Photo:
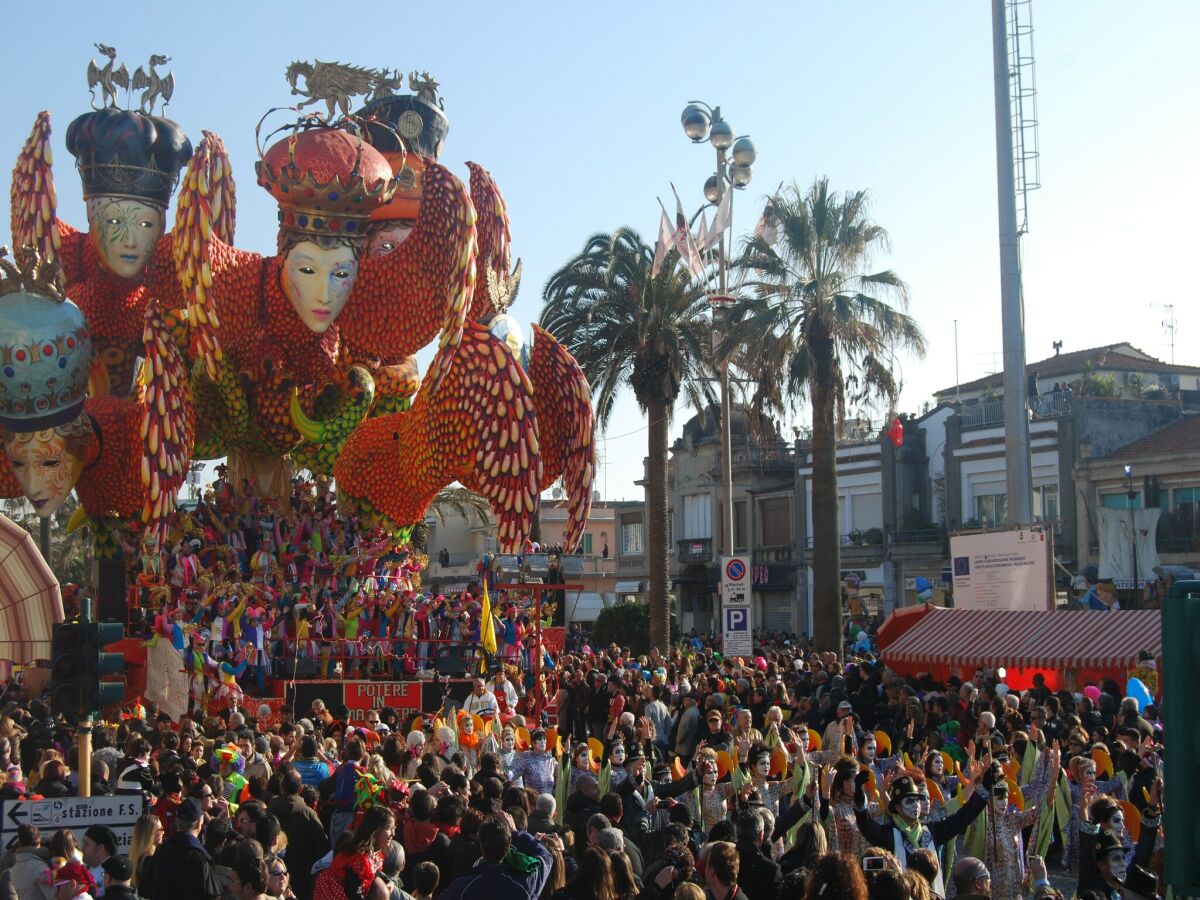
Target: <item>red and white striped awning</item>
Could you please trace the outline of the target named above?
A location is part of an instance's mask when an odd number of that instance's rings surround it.
[[[1157,610],[1061,611],[960,610],[935,608],[882,652],[885,662],[906,664],[1021,668],[1094,669],[1134,666],[1140,652],[1147,651],[1157,659],[1163,654],[1160,615]]]
[[[0,658],[23,664],[51,657],[52,624],[63,621],[64,614],[59,584],[41,555],[31,535],[7,517],[0,515]]]

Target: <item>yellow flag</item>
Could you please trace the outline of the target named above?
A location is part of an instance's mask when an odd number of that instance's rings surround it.
[[[494,622],[486,579],[483,584],[480,636],[481,645],[488,654],[494,655],[497,651],[497,646]]]

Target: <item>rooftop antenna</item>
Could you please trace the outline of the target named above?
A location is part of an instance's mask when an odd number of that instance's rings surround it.
[[[1177,322],[1174,310],[1174,304],[1160,304],[1159,307],[1164,310],[1164,318],[1161,323],[1163,331],[1169,336],[1170,354],[1170,361],[1173,366],[1175,363],[1175,338],[1177,327]]]

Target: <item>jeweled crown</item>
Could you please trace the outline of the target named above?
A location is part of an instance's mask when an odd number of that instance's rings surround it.
[[[278,202],[280,227],[292,232],[325,236],[363,237],[372,211],[390,200],[396,189],[396,180],[388,161],[360,137],[340,128],[309,123],[295,129],[287,136],[270,147],[255,166],[259,182]]]
[[[0,247],[0,427],[14,433],[41,431],[71,422],[81,413],[87,394],[88,373],[92,357],[92,346],[87,321],[77,306],[63,299],[54,281],[54,272],[40,266],[32,254],[21,259],[18,267],[3,259],[4,249]]]

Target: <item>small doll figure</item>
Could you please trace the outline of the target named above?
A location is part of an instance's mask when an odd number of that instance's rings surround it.
[[[461,710],[458,714],[458,745],[459,751],[464,757],[470,768],[474,770],[478,768],[478,758],[481,736],[476,730],[474,716]]]

